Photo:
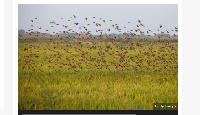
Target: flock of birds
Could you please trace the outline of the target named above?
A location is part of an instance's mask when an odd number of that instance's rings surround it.
[[[159,27],[157,30],[157,32],[153,32],[153,30],[149,29],[145,31],[143,31],[139,28],[141,27],[145,27],[144,23],[143,25],[141,21],[142,20],[138,20],[138,23],[135,28],[129,29],[131,30],[126,30],[127,26],[134,26],[129,24],[134,22],[130,22],[126,23],[129,25],[125,26],[125,25],[121,27],[116,23],[108,23],[114,21],[112,20],[106,20],[101,18],[97,19],[95,18],[97,17],[92,17],[92,18],[97,20],[95,21],[91,19],[87,18],[84,19],[86,24],[82,24],[81,26],[81,23],[75,21],[79,21],[74,19],[78,18],[74,15],[68,19],[64,20],[64,19],[62,16],[61,19],[66,23],[68,23],[68,25],[63,25],[58,23],[55,21],[50,21],[50,30],[46,27],[35,27],[35,29],[33,29],[34,26],[38,26],[39,25],[34,25],[35,23],[38,24],[38,18],[37,18],[30,20],[32,24],[31,25],[31,29],[27,29],[29,30],[25,33],[30,35],[29,37],[32,35],[36,35],[33,37],[38,37],[40,33],[42,38],[43,37],[47,36],[47,35],[52,28],[60,26],[62,27],[62,31],[60,30],[59,32],[53,31],[50,36],[51,37],[60,37],[60,33],[75,33],[75,36],[71,36],[72,38],[75,37],[80,37],[82,36],[83,38],[81,39],[95,38],[95,36],[92,36],[92,33],[90,32],[94,31],[96,36],[96,38],[105,38],[110,37],[110,34],[107,33],[111,32],[116,31],[121,34],[126,35],[127,39],[128,38],[140,37],[141,34],[145,34],[150,37],[151,35],[155,35],[159,34],[161,38],[162,36],[162,34],[170,34],[170,31],[173,32],[178,32],[178,28],[177,27],[173,28],[175,29],[169,30],[161,31],[162,25],[159,25]],[[92,28],[93,30],[89,30],[88,26],[94,26],[98,27],[96,29]],[[102,29],[103,27],[101,26],[110,25],[110,28]],[[69,24],[72,24],[73,22],[75,28],[77,29],[71,28],[69,26]],[[120,36],[115,36],[115,38],[120,38]],[[177,37],[176,33],[172,36]],[[167,38],[170,38],[170,36],[167,36]],[[39,32],[42,30],[44,32]],[[84,38],[83,35],[84,35],[85,35]],[[21,36],[20,36],[21,38],[23,37]]]
[[[78,32],[71,28],[67,25],[61,25],[66,31],[59,31],[59,33],[53,32],[54,35],[50,34],[47,38],[48,33],[49,29],[45,29],[46,33],[37,31],[39,30],[29,29],[26,33],[28,36],[25,37],[19,34],[19,42],[25,43],[23,49],[19,49],[19,54],[18,52],[19,60],[19,67],[23,69],[27,69],[35,72],[36,71],[43,73],[47,71],[43,69],[43,65],[48,68],[47,70],[52,70],[55,72],[60,72],[64,68],[74,74],[87,70],[91,71],[91,77],[95,74],[96,70],[105,70],[110,72],[111,74],[116,75],[124,76],[124,73],[129,72],[144,72],[144,70],[147,72],[155,72],[159,74],[164,71],[173,74],[177,74],[178,62],[178,48],[177,44],[173,44],[176,39],[172,37],[168,36],[162,39],[162,34],[171,32],[169,30],[161,31],[162,25],[159,25],[160,36],[157,36],[158,39],[150,41],[148,38],[140,38],[140,35],[146,33],[150,38],[151,34],[156,35],[158,34],[149,29],[145,32],[141,31],[140,27],[146,27],[139,19],[136,28],[122,32],[126,26],[121,27],[117,24],[111,24],[111,28],[104,30],[98,28],[94,31],[98,34],[96,35],[92,35],[90,30],[86,27],[93,24],[97,27],[100,27],[108,22],[112,22],[112,20],[107,20],[100,18],[99,21],[92,21],[92,24],[88,23],[87,22],[87,26],[83,26],[78,22],[72,23],[81,31]],[[109,32],[113,29],[121,33],[126,37],[119,36],[115,36],[109,41],[104,40],[110,37],[110,35],[106,33]],[[50,21],[51,24],[50,27],[59,26],[60,24],[54,21]],[[60,33],[74,33],[74,35],[62,36],[61,37]],[[38,40],[40,41],[36,46],[27,41],[31,40],[35,42]],[[157,50],[153,45],[162,41],[164,45],[160,46],[156,46]],[[31,27],[33,27],[34,23],[38,23],[36,18],[31,21]],[[67,21],[70,22],[77,17],[74,15]],[[178,28],[176,27],[173,31],[178,32]],[[36,28],[40,30],[44,28],[40,27]],[[89,18],[83,19],[88,22]],[[60,20],[65,20],[62,16]],[[41,62],[36,62],[39,58]],[[167,79],[163,75],[163,80]],[[100,38],[104,41],[99,41]],[[97,17],[91,17],[94,19]],[[128,22],[129,25],[132,22]],[[174,37],[178,36],[174,34]]]

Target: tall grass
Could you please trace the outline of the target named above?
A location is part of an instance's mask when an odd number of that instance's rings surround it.
[[[152,110],[154,102],[163,103],[178,103],[178,77],[177,73],[178,59],[177,44],[169,44],[167,48],[164,43],[157,43],[152,46],[143,44],[143,47],[137,47],[134,43],[135,50],[130,50],[128,45],[122,44],[123,51],[111,44],[112,49],[108,49],[108,54],[105,50],[105,44],[96,44],[97,48],[95,49],[89,49],[93,44],[83,44],[83,48],[76,44],[71,47],[67,46],[67,44],[51,44],[48,46],[44,41],[39,46],[37,42],[35,43],[19,43],[18,81],[18,96],[19,100],[18,105],[20,110]],[[127,51],[123,62],[120,62],[120,57],[116,51],[120,52],[120,54]],[[99,51],[98,46],[102,47],[102,52],[105,53],[104,57],[98,56]],[[87,52],[89,53],[83,55],[86,57],[81,57],[80,53]],[[119,64],[118,69],[111,63]],[[29,51],[24,51],[25,46]],[[147,52],[150,56],[144,54]],[[55,68],[49,68],[48,66],[51,66]],[[76,49],[81,49],[78,51],[74,50]],[[105,68],[107,64],[109,68]],[[74,68],[70,67],[72,66],[77,66]],[[123,68],[123,72],[119,71]],[[71,52],[73,53],[68,53],[65,51]],[[34,48],[31,46],[37,46]],[[113,52],[115,54],[109,54]],[[35,57],[36,54],[39,57]],[[90,60],[94,58],[94,61]],[[38,71],[42,69],[42,72]],[[80,68],[78,65],[79,62]]]

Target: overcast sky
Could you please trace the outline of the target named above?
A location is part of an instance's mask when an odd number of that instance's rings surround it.
[[[166,32],[166,30],[171,30],[178,26],[178,4],[138,4],[116,5],[107,5],[101,4],[91,5],[87,5],[81,4],[83,5],[55,4],[56,5],[50,4],[46,5],[42,4],[41,5],[35,4],[20,4],[18,7],[18,28],[27,31],[29,29],[33,29],[42,32],[47,32],[44,30],[49,29],[49,33],[62,31],[67,30],[61,25],[65,25],[77,32],[83,31],[85,29],[79,29],[80,26],[86,26],[90,30],[92,34],[96,34],[96,29],[100,29],[107,33],[113,33],[118,33],[118,31],[112,27],[112,24],[118,24],[119,28],[121,28],[123,32],[136,28],[137,29],[136,25],[138,25],[138,20],[141,20],[141,23],[145,25],[145,27],[138,27],[144,31],[150,29],[157,33],[157,29],[159,29],[159,25],[164,26],[159,30]],[[50,21],[54,21],[60,25],[55,26],[53,27],[49,27],[54,24],[50,23]],[[94,21],[103,25],[100,27],[95,26],[93,22]],[[77,27],[75,24],[73,24],[77,22],[80,24]],[[77,17],[70,19],[74,14]],[[38,27],[43,27],[40,31]],[[110,32],[107,31],[107,29],[111,29]],[[86,16],[88,19],[87,21],[85,20]],[[105,24],[102,20],[106,20]],[[35,18],[39,18],[36,21]],[[31,22],[32,19],[35,22]],[[110,19],[113,22],[109,22]],[[32,28],[31,25],[35,25]],[[175,34],[172,31],[171,34]],[[90,26],[87,25],[89,22]],[[97,18],[92,18],[94,16]],[[122,27],[126,26],[126,28]],[[63,19],[60,18],[63,17]]]

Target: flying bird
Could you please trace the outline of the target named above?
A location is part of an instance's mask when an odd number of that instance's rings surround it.
[[[78,25],[80,23],[75,23],[73,24]]]

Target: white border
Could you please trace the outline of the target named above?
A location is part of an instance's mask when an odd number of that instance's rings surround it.
[[[3,54],[3,55],[0,56],[0,93],[1,91],[0,98],[0,109],[4,108],[4,27],[4,23],[0,23],[3,24],[3,25],[0,26],[0,31],[2,32],[1,36],[1,40],[2,44],[0,46],[0,54]],[[0,14],[4,16],[4,0],[3,0],[1,1],[0,2]],[[4,22],[4,17],[2,18],[0,18],[0,22]]]
[[[14,80],[13,89],[13,115],[18,115],[18,37],[17,39],[18,33],[17,35],[18,29],[18,4],[114,4],[112,3],[117,4],[178,4],[178,24],[179,32],[178,51],[178,67],[179,65],[178,72],[178,105],[179,103],[178,110],[178,114],[181,115],[182,115],[182,0],[146,0],[128,1],[124,1],[126,0],[120,1],[114,1],[116,2],[105,0],[98,1],[90,0],[75,0],[71,1],[59,0],[54,1],[36,0],[32,1],[24,0],[13,0],[13,44],[13,57],[13,71],[14,69],[13,76],[13,82]]]
[[[178,4],[182,1],[180,0],[134,0],[136,1],[132,0],[133,1],[129,0],[124,0],[122,1],[120,0],[116,1],[118,0],[113,1],[105,0],[98,1],[90,0],[72,0],[68,1],[64,0],[56,0],[52,1],[44,0],[36,0],[32,1],[24,0],[17,0],[18,2],[16,3],[21,4]]]
[[[183,114],[182,107],[183,106],[182,103],[182,1],[180,1],[178,5],[178,32],[179,30],[178,35],[178,115],[182,115]]]
[[[13,0],[13,115],[18,115],[18,5],[17,0]]]

